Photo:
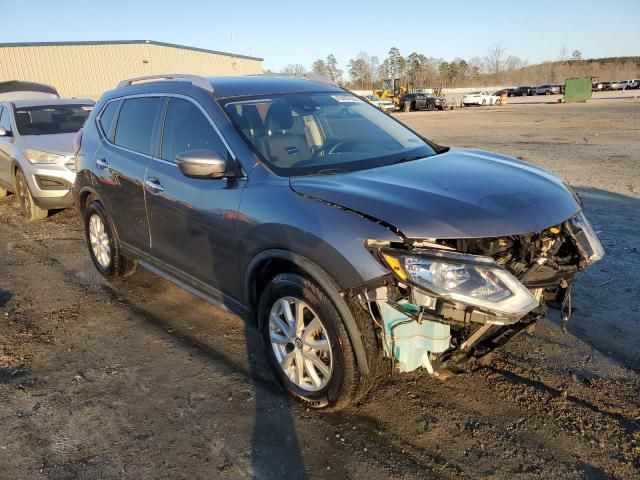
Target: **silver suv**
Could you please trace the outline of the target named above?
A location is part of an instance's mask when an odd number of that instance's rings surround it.
[[[75,170],[73,152],[73,138],[83,125],[95,103],[90,100],[43,98],[9,101],[0,103],[0,199],[14,191],[28,221],[46,218],[49,210],[74,206],[71,190],[75,177]]]
[[[533,95],[547,95],[558,94],[560,93],[560,89],[558,86],[545,84],[547,85],[541,85],[533,89]]]

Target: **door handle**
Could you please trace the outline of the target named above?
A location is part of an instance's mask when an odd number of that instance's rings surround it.
[[[145,180],[145,184],[148,189],[152,191],[150,192],[156,193],[164,191],[164,186],[159,182],[161,181],[157,178],[153,178]]]
[[[96,161],[96,166],[100,169],[105,169],[109,167],[109,165],[108,161],[104,158],[101,158]]]

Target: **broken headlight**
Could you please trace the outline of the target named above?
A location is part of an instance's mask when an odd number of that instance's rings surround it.
[[[495,263],[493,259],[486,257],[434,250],[416,250],[409,252],[398,250],[385,249],[381,253],[382,258],[398,278],[442,298],[472,306],[491,312],[499,316],[514,317],[520,318],[538,306],[538,302],[524,286],[507,271]]]
[[[587,262],[587,264],[591,264],[603,258],[604,254],[604,250],[594,230],[582,211],[569,221],[569,230],[575,242],[578,249]]]

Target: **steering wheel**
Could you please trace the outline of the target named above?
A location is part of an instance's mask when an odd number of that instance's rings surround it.
[[[337,153],[340,148],[341,147],[349,144],[353,144],[356,143],[352,140],[343,140],[339,141],[330,148],[327,153],[329,155]]]

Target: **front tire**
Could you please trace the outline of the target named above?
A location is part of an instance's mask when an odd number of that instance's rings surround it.
[[[372,371],[366,380],[358,368],[352,344],[342,318],[337,309],[326,293],[312,280],[300,274],[284,273],[276,276],[265,288],[259,301],[258,312],[261,334],[269,361],[276,376],[289,395],[312,408],[338,410],[355,403],[372,386],[371,377],[376,375]],[[367,356],[371,358],[376,352],[368,351]],[[374,332],[360,332],[362,336]],[[374,357],[369,363],[377,364]],[[364,340],[363,345],[373,345]]]
[[[114,280],[118,278],[126,277],[134,273],[136,266],[136,262],[127,258],[122,254],[120,244],[116,235],[114,227],[101,203],[97,201],[92,201],[85,210],[84,216],[85,236],[90,255],[94,265],[101,275],[108,280]]]
[[[15,191],[18,201],[26,219],[29,221],[35,221],[45,219],[48,215],[49,211],[41,208],[36,205],[34,201],[24,174],[21,170],[17,170],[15,177]]]

